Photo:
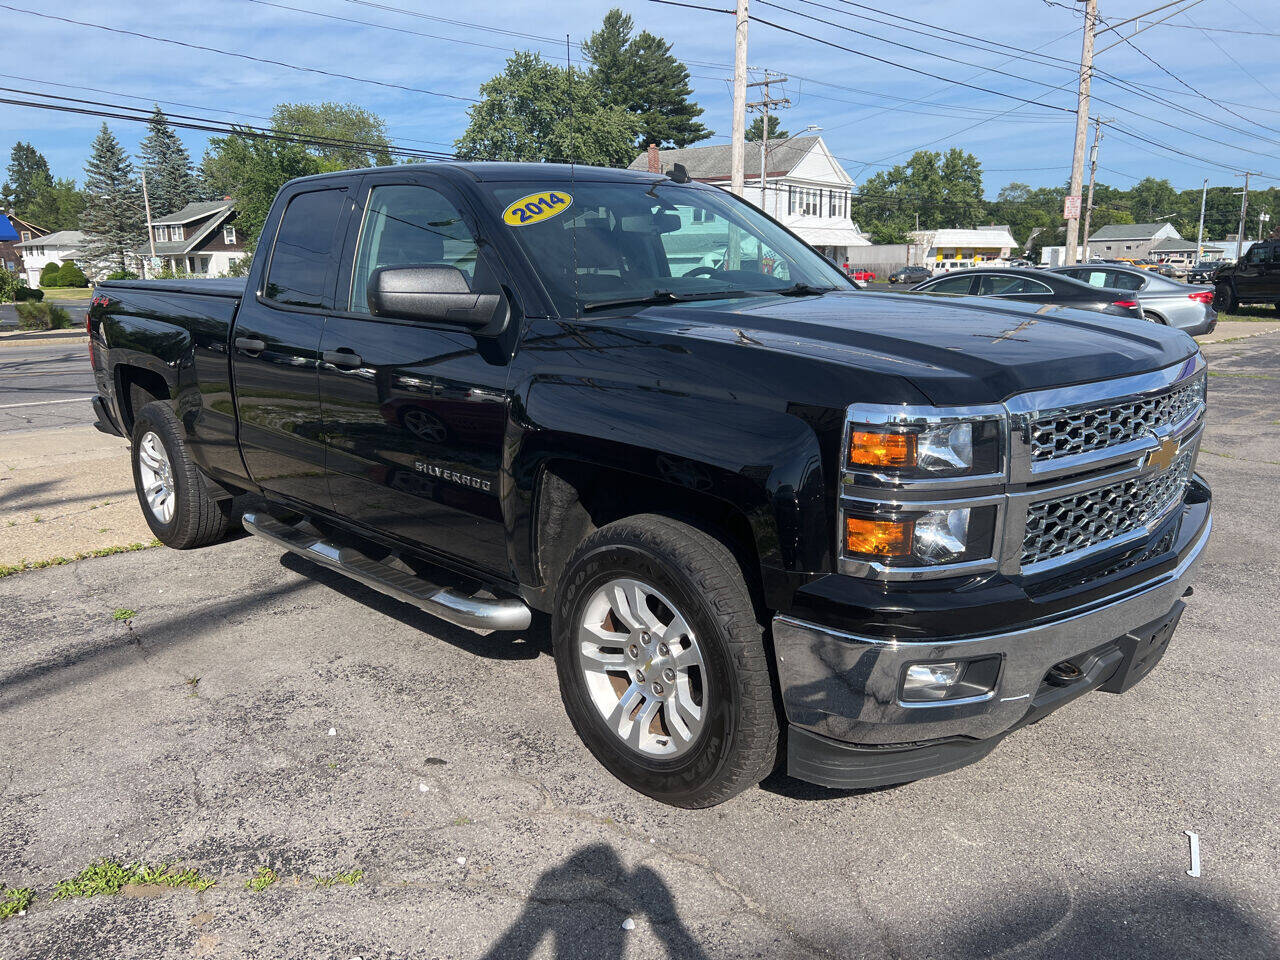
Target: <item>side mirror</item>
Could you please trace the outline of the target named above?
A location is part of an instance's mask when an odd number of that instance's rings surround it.
[[[371,313],[375,316],[445,324],[483,335],[496,335],[506,324],[508,310],[505,297],[501,293],[485,294],[472,292],[465,275],[455,267],[439,265],[391,266],[378,268],[371,274],[366,293]]]

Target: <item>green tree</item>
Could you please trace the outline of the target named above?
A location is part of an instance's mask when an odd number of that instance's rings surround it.
[[[61,285],[59,275],[60,264],[55,261],[49,261],[41,270],[39,282],[42,288],[56,287]]]
[[[250,248],[255,245],[272,203],[281,186],[291,179],[321,172],[320,161],[298,145],[252,137],[245,132],[211,139],[201,164],[201,177],[209,196],[231,196],[237,211],[236,228],[245,235]]]
[[[40,190],[51,184],[52,179],[46,158],[31,144],[19,141],[12,149],[7,171],[7,181],[4,188],[5,195],[17,215],[26,219],[25,212]]]
[[[605,105],[593,75],[552,65],[537,54],[517,51],[507,62],[503,71],[480,87],[481,101],[468,108],[469,126],[453,145],[460,159],[573,162],[611,166],[627,165],[634,158],[639,119],[621,107]]]
[[[1136,222],[1144,223],[1167,217],[1178,212],[1178,197],[1168,180],[1147,177],[1135,184],[1128,192],[1129,208]]]
[[[942,157],[939,173],[942,184],[942,204],[939,214],[945,220],[937,226],[959,226],[964,227],[976,225],[983,217],[984,208],[981,164],[974,155],[953,147]]]
[[[117,139],[104,123],[93,143],[91,157],[85,168],[86,174],[84,187],[87,201],[80,225],[86,235],[85,258],[89,263],[104,263],[126,270],[128,256],[136,252],[145,239],[145,217],[140,184],[136,177],[133,165]]]
[[[320,171],[325,172],[391,164],[390,144],[384,119],[354,104],[327,102],[317,103],[280,103],[272,111],[272,127],[274,131],[310,138],[350,141],[360,146],[302,144],[303,148],[319,161]]]
[[[199,190],[190,156],[184,144],[157,104],[148,125],[148,136],[141,143],[142,167],[147,179],[147,191],[153,217],[163,217],[174,213],[199,196]]]
[[[65,287],[83,288],[89,285],[88,277],[73,260],[66,260],[58,270],[58,286]]]
[[[598,88],[603,106],[620,108],[639,118],[639,131],[633,145],[641,149],[652,143],[662,146],[684,147],[707,138],[713,133],[696,119],[704,112],[693,102],[688,70],[671,52],[671,44],[646,30],[633,37],[634,21],[617,7],[606,14],[600,29],[593,33],[581,47],[592,66],[591,76]]]
[[[70,178],[56,178],[39,190],[34,198],[20,215],[24,219],[46,230],[55,231],[77,229],[86,204],[86,197],[76,186],[75,180]]]
[[[764,122],[764,115],[757,115],[746,129],[745,139],[749,142],[761,142]],[[780,128],[780,121],[776,114],[770,114],[768,118],[769,126],[768,139],[773,140],[785,140],[790,136],[786,130]]]

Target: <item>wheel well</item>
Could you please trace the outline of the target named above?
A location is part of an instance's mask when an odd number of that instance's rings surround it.
[[[758,608],[761,604],[760,569],[754,534],[744,514],[725,501],[687,487],[610,468],[571,461],[558,461],[544,466],[538,490],[535,533],[535,560],[544,585],[553,590],[571,554],[587,535],[612,521],[638,514],[658,514],[685,522],[721,540],[736,556]]]
[[[115,372],[117,388],[116,394],[123,421],[122,427],[128,435],[132,432],[136,412],[147,403],[159,399],[172,399],[168,384],[160,374],[144,368],[128,365],[119,365]]]

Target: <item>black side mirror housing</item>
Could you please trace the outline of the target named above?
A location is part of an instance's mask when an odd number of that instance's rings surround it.
[[[505,327],[509,313],[505,296],[500,293],[476,293],[471,290],[465,275],[455,267],[442,265],[382,266],[373,271],[367,287],[367,299],[373,316],[437,323],[469,331],[478,335],[496,336]]]

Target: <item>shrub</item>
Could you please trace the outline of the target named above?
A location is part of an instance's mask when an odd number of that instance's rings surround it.
[[[58,286],[65,287],[85,288],[89,286],[88,278],[82,270],[72,261],[68,259],[60,268],[58,272]]]
[[[24,301],[32,301],[39,302],[44,300],[44,292],[40,289],[34,289],[23,285],[18,287],[14,299],[19,302]]]
[[[39,281],[41,287],[55,287],[60,286],[59,277],[60,264],[55,261],[51,261],[42,268]]]
[[[72,327],[71,318],[65,309],[40,302],[23,302],[15,305],[19,318],[19,328],[23,330],[46,330],[67,329]]]
[[[0,302],[7,302],[19,299],[18,292],[20,288],[21,282],[17,275],[7,270],[0,269]]]
[[[117,270],[107,275],[105,279],[110,281],[115,280],[132,280],[139,279],[137,274],[131,271],[125,270]]]

